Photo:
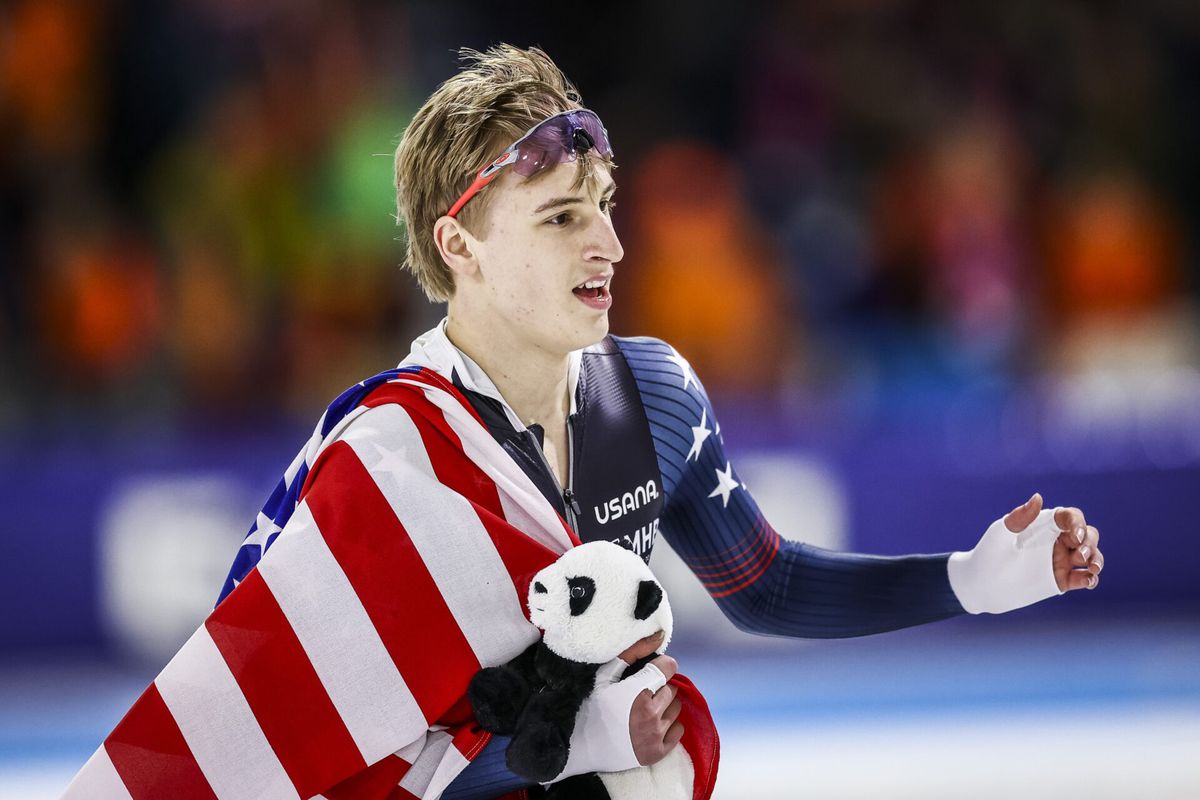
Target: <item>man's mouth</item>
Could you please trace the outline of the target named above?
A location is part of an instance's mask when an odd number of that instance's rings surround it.
[[[607,308],[611,303],[611,295],[609,291],[611,276],[601,278],[593,278],[575,287],[572,292],[588,305],[594,308]]]

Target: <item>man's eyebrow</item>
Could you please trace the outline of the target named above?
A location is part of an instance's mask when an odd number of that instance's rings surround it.
[[[584,202],[584,198],[579,196],[564,196],[553,198],[542,204],[533,211],[530,215],[536,215],[551,209]],[[601,194],[602,197],[612,194],[615,190],[616,186],[615,181],[610,181]]]

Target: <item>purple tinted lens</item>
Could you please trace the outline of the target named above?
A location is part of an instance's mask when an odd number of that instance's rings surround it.
[[[567,146],[566,117],[557,117],[548,120],[525,137],[518,146],[518,159],[513,166],[513,170],[524,177],[528,177],[548,167],[553,167],[565,160],[574,158],[574,150]]]
[[[589,134],[595,144],[595,149],[602,155],[612,155],[612,150],[606,133],[596,114],[589,112],[573,112],[568,114],[550,118],[533,130],[517,144],[518,158],[512,168],[520,176],[529,177],[546,168],[555,166],[565,161],[575,161],[574,131],[581,128]]]

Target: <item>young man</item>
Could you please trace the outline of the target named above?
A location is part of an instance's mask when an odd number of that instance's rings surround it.
[[[396,177],[400,214],[409,230],[408,266],[432,300],[448,302],[447,320],[415,342],[410,360],[438,371],[462,389],[500,440],[584,540],[607,539],[629,546],[648,560],[659,528],[735,625],[754,632],[810,637],[858,636],[927,622],[959,614],[1006,611],[1070,589],[1095,588],[1103,562],[1096,531],[1076,508],[1042,513],[1038,494],[995,525],[971,553],[893,558],[831,553],[781,538],[769,527],[725,456],[716,417],[699,380],[683,357],[666,343],[652,339],[607,337],[614,278],[623,250],[612,225],[612,146],[599,119],[580,108],[578,95],[543,53],[499,46],[442,86],[418,113],[396,152]],[[495,761],[495,744],[451,786],[446,796],[470,797],[470,787],[487,783],[484,766]]]
[[[504,767],[505,739],[478,733],[462,697],[473,670],[514,657],[535,638],[519,601],[522,577],[575,542],[603,539],[621,543],[648,560],[660,529],[733,623],[748,631],[803,637],[854,637],[971,613],[1002,613],[1075,588],[1094,588],[1103,565],[1096,531],[1075,508],[1042,511],[1038,494],[990,527],[971,551],[887,558],[830,552],[780,537],[763,518],[726,457],[714,409],[685,358],[659,339],[607,336],[615,274],[624,252],[612,226],[613,149],[603,125],[544,52],[501,46],[479,55],[429,97],[405,132],[395,161],[399,214],[408,231],[408,266],[431,300],[448,302],[447,319],[417,340],[401,367],[354,386],[331,406],[250,531],[214,612],[105,742],[67,793],[79,797],[190,796],[177,788],[190,781],[199,797],[496,797],[530,785]],[[697,797],[712,791],[702,728],[711,724],[665,655],[629,679],[600,686],[580,716],[563,776],[654,763],[682,741],[697,764]],[[652,636],[622,654],[631,661],[656,651]]]

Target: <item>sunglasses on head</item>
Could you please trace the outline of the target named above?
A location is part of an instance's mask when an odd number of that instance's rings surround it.
[[[536,124],[491,162],[481,169],[475,180],[447,212],[447,216],[454,218],[470,199],[497,177],[500,170],[510,165],[516,174],[529,177],[564,162],[574,161],[579,153],[594,149],[602,156],[612,157],[613,153],[607,132],[597,115],[588,109],[578,109],[554,115]]]

